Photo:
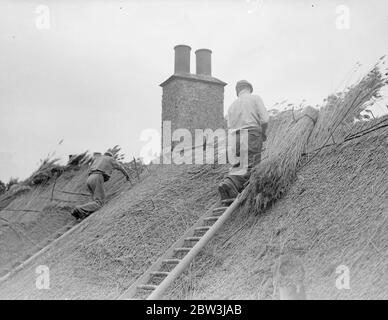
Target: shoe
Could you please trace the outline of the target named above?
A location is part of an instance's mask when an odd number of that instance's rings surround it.
[[[79,213],[80,214],[78,210],[78,209],[75,208],[72,212],[71,215],[77,219],[80,219]]]
[[[218,187],[218,189],[221,199],[221,201],[228,199],[229,199],[229,196],[227,192],[225,183],[223,182],[221,182]]]
[[[72,216],[76,218],[78,220],[82,220],[86,218],[87,216],[87,215],[81,212],[76,208],[75,208],[72,213]]]
[[[229,199],[221,200],[221,205],[227,207],[228,207],[234,202],[235,198],[231,199]]]
[[[236,199],[239,194],[239,193],[233,182],[228,179],[223,183],[225,184],[225,188],[228,195],[228,199]]]

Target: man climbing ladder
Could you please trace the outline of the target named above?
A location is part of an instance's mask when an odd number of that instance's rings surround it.
[[[232,143],[233,152],[239,159],[238,163],[233,163],[229,172],[225,177],[223,181],[219,184],[218,189],[222,200],[229,199],[234,199],[243,189],[245,184],[249,179],[252,168],[261,161],[262,142],[266,140],[266,132],[268,125],[269,115],[261,98],[256,95],[252,95],[253,87],[249,82],[245,80],[237,81],[236,88],[236,93],[238,97],[229,108],[227,117],[228,127],[232,134],[235,135],[235,143]],[[240,142],[240,136],[244,137]]]
[[[90,202],[83,205],[78,206],[73,210],[72,214],[75,218],[79,219],[83,219],[87,217],[87,216],[101,208],[104,204],[105,197],[105,193],[103,184],[110,179],[112,173],[114,169],[121,171],[129,182],[129,176],[127,172],[124,168],[118,161],[114,159],[112,152],[108,151],[104,154],[95,159],[90,169],[89,176],[87,180],[87,186],[92,196],[93,201]]]

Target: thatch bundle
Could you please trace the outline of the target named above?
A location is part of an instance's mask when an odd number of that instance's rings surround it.
[[[91,160],[91,157],[86,150],[86,152],[76,155],[70,155],[67,164],[64,166],[57,163],[61,160],[58,158],[53,158],[53,154],[51,155],[49,154],[46,158],[42,160],[39,167],[27,180],[22,183],[25,185],[42,185],[46,184],[53,178],[58,177],[65,171],[76,169],[80,168],[81,166],[89,164]]]
[[[344,92],[333,97],[326,106],[320,109],[318,121],[312,133],[309,143],[309,149],[311,150],[322,147],[329,143],[337,143],[342,142],[347,135],[352,129],[355,119],[360,119],[360,113],[376,101],[381,98],[380,90],[387,84],[386,70],[384,71],[382,67],[384,61],[383,56],[368,74],[363,77],[360,81],[350,87]]]
[[[321,152],[325,146],[343,142],[353,129],[354,125],[354,120],[358,118],[361,111],[380,98],[380,91],[387,83],[386,73],[382,70],[383,56],[369,73],[357,83],[349,88],[344,92],[329,99],[328,104],[318,111],[310,107],[306,108],[302,113],[295,114],[293,110],[283,112],[275,117],[271,118],[266,148],[262,162],[256,166],[251,176],[249,184],[242,198],[246,211],[252,211],[257,214],[261,212],[285,193],[295,178],[303,156],[307,155],[308,162],[313,157]]]
[[[90,164],[92,161],[93,160],[91,155],[87,152],[89,151],[85,151],[85,152],[80,154],[74,155],[69,155],[69,158],[66,168],[72,167],[74,167],[72,168],[81,166],[85,164],[86,165]]]
[[[249,185],[247,188],[246,197],[248,208],[253,208],[256,213],[265,209],[268,205],[282,196],[294,179],[296,174],[296,170],[301,156],[305,151],[308,140],[318,116],[318,110],[308,107],[302,112],[297,112],[295,121],[287,112],[279,115],[275,121],[271,122],[269,130],[269,136],[263,161],[257,166],[252,174]]]
[[[32,188],[24,185],[16,184],[15,184],[11,186],[11,187],[8,191],[0,196],[0,210],[1,210],[5,208],[14,200],[21,195],[26,193],[30,191],[31,189]]]
[[[25,183],[28,185],[29,184],[38,185],[47,183],[53,176],[58,175],[63,171],[63,167],[56,163],[60,160],[58,158],[52,159],[47,158],[42,161],[41,160],[41,165],[39,167]]]
[[[68,161],[66,165],[62,165],[58,164],[60,159],[53,157],[54,153],[48,155],[45,159],[41,160],[39,167],[29,178],[22,182],[23,185],[42,185],[46,184],[53,178],[59,177],[63,172],[68,171],[74,171],[78,170],[84,166],[89,166],[93,161],[96,155],[92,155],[87,151],[79,154],[75,154],[69,155]],[[117,145],[112,148],[108,149],[113,155],[116,160],[121,161],[124,159],[124,154],[120,153],[121,148]]]
[[[121,151],[121,147],[118,145],[114,146],[113,148],[109,148],[107,151],[112,153],[114,158],[119,161],[123,161],[125,157],[126,156],[122,153],[120,153]]]

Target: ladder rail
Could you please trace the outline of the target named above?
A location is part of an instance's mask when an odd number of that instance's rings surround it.
[[[86,222],[89,217],[88,217],[79,223],[72,221],[63,227],[62,229],[66,229],[66,231],[47,245],[43,247],[40,247],[38,251],[18,265],[13,269],[6,274],[0,277],[0,284],[1,284],[31,264],[35,260],[51,249],[61,241],[68,236],[84,226]]]
[[[172,256],[176,253],[175,248],[183,248],[185,247],[184,243],[187,241],[184,239],[188,238],[193,237],[196,227],[202,226],[205,220],[208,216],[212,214],[213,207],[209,211],[198,219],[197,222],[188,229],[185,232],[174,244],[170,246],[168,250],[153,263],[141,276],[134,281],[131,285],[118,299],[122,299],[127,300],[132,299],[135,295],[137,291],[139,286],[147,283],[151,278],[154,272],[158,272],[161,268],[164,262],[162,262]]]
[[[157,287],[147,298],[147,300],[157,300],[161,298],[164,293],[169,287],[189,266],[192,261],[212,238],[223,225],[234,211],[240,204],[241,194],[240,194],[231,205],[226,210],[204,235],[193,247],[187,254],[175,267],[169,274]]]

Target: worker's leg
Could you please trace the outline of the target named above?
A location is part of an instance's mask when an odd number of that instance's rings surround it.
[[[94,191],[94,184],[89,182],[92,182],[89,179],[90,176],[89,176],[87,181],[86,183],[88,190],[90,193],[93,199]]]
[[[218,191],[220,195],[221,199],[221,200],[232,199],[236,198],[238,194],[238,191],[235,186],[231,179],[228,178],[228,175],[226,175],[223,180],[218,186]],[[236,161],[233,159],[240,157],[240,131],[235,132],[235,141],[230,141],[228,142],[233,144],[230,146],[232,149],[233,158],[229,158],[229,161]],[[240,166],[240,162],[232,162],[232,166],[231,170],[236,169]]]
[[[104,205],[105,197],[104,185],[104,180],[102,175],[98,175],[99,179],[94,183],[94,187],[93,200],[98,203],[101,207]]]
[[[238,191],[235,185],[231,179],[228,178],[230,177],[225,177],[223,181],[219,184],[218,189],[219,192],[221,197],[221,200],[232,199],[233,199],[237,197],[239,192]]]
[[[93,174],[88,177],[87,183],[88,189],[92,192],[93,201],[87,203],[83,205],[75,207],[75,211],[79,213],[78,214],[79,218],[84,218],[94,212],[98,210],[103,206],[105,198],[105,194],[103,184],[104,182],[102,174]]]
[[[238,193],[242,191],[247,181],[249,180],[252,169],[261,161],[262,137],[260,129],[250,129],[248,132],[248,143],[244,143],[240,145],[239,138],[236,142],[237,145],[236,150],[240,151],[239,154],[240,156],[244,156],[243,152],[248,157],[247,166],[243,168],[239,168],[241,163],[236,164],[231,168],[230,173],[226,175],[224,180],[219,186],[219,191],[221,195],[222,201],[226,197],[233,198],[237,197]]]
[[[249,179],[252,171],[256,165],[260,163],[261,159],[262,143],[262,136],[261,131],[258,127],[257,129],[249,129],[248,134],[248,140],[247,149],[248,147],[247,153],[248,159],[247,168],[245,173],[241,175],[234,175],[230,174],[227,176],[235,185],[238,192],[242,191],[246,183]]]
[[[261,156],[263,140],[262,139],[262,133],[260,129],[250,129],[248,133],[248,171],[249,175],[254,167],[261,162]]]

